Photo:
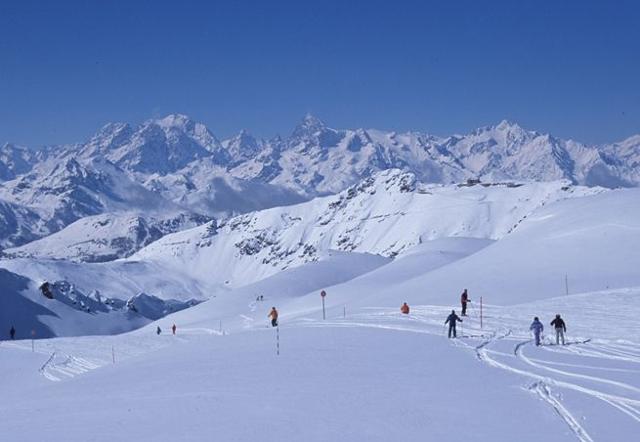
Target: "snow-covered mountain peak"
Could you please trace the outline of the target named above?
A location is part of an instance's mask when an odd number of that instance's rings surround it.
[[[326,125],[323,121],[309,113],[308,112],[305,116],[295,128],[292,134],[292,138],[297,139],[301,139],[316,135],[328,129]]]
[[[176,128],[181,129],[186,131],[193,127],[196,123],[192,119],[186,115],[177,113],[179,114],[170,114],[162,118],[150,121],[166,129],[172,128]]]
[[[475,137],[479,139],[488,140],[490,139],[495,141],[499,144],[511,144],[524,142],[540,136],[540,134],[536,132],[527,130],[518,124],[514,122],[505,119],[495,125],[489,126],[478,129],[471,134],[471,137]]]
[[[235,136],[229,139],[225,140],[221,143],[231,157],[231,160],[234,164],[254,158],[263,148],[263,143],[250,134],[247,130],[243,129]]]

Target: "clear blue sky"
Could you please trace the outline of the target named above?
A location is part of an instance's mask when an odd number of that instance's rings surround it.
[[[640,1],[414,1],[239,1],[49,1],[4,1],[0,1],[0,143],[8,141],[29,145],[83,141],[108,121],[138,122],[169,113],[185,113],[204,123],[221,139],[245,127],[258,136],[286,135],[306,112],[314,113],[333,127],[372,127],[397,130],[416,129],[440,135],[460,133],[507,118],[530,128],[591,143],[615,141],[640,132]]]

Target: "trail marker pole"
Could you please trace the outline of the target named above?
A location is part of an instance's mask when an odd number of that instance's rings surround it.
[[[483,299],[481,295],[480,300],[480,322],[481,330],[483,327]]]
[[[280,354],[280,347],[279,330],[279,326],[276,326],[276,352],[279,357]]]
[[[569,275],[565,274],[565,291],[567,296],[569,293],[568,280],[568,276]]]
[[[325,301],[326,293],[323,289],[320,294],[321,296],[322,302],[323,320],[326,320]]]
[[[112,347],[112,363],[115,364],[115,352],[113,344]]]
[[[346,319],[346,306],[343,306],[343,319]]]
[[[219,330],[222,335],[222,320],[220,320],[219,323]]]

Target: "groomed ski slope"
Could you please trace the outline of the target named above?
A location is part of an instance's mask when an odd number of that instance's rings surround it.
[[[390,308],[363,308],[347,312],[332,308],[324,321],[320,309],[308,314],[283,316],[280,329],[280,355],[276,355],[276,330],[265,325],[271,298],[261,303],[247,303],[243,322],[220,330],[218,320],[188,322],[184,311],[177,336],[154,334],[155,325],[128,334],[112,337],[60,338],[36,342],[36,352],[32,354],[30,341],[3,342],[0,346],[0,360],[6,374],[1,409],[3,433],[22,441],[57,440],[78,441],[136,440],[280,440],[337,441],[440,440],[451,438],[467,441],[509,441],[629,440],[640,424],[640,327],[625,317],[639,314],[640,289],[572,296],[510,307],[486,306],[484,329],[480,329],[476,310],[464,321],[459,340],[446,340],[442,323],[450,306],[416,305],[407,317]],[[566,315],[569,345],[534,348],[526,331],[532,311],[547,322],[558,309],[565,311],[568,304],[575,309]],[[612,299],[629,307],[617,314],[609,306]],[[173,318],[161,319],[160,324],[167,332]]]

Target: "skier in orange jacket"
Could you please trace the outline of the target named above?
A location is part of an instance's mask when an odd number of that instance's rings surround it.
[[[405,302],[404,302],[400,309],[402,314],[409,314],[410,310],[410,309],[407,303]]]
[[[278,326],[278,312],[275,307],[272,307],[272,308],[268,316],[270,319],[271,317],[271,323],[272,327],[274,327]]]

